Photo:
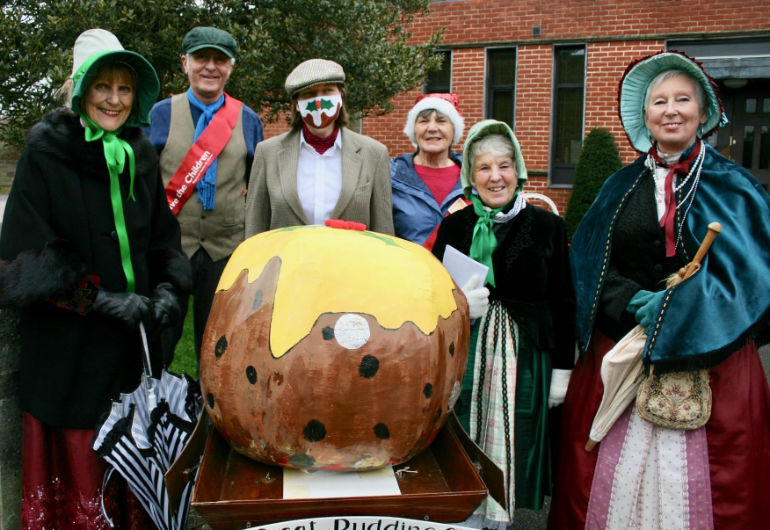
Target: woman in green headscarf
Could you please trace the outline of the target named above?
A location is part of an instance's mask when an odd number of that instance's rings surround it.
[[[22,528],[106,528],[100,507],[104,464],[90,447],[94,426],[120,392],[135,389],[142,373],[138,323],[143,321],[157,347],[158,333],[178,318],[177,294],[190,289],[190,266],[180,249],[180,227],[168,207],[159,176],[156,153],[140,128],[149,124],[148,113],[159,92],[158,78],[150,64],[138,54],[124,50],[117,38],[106,30],[94,29],[82,33],[75,42],[70,106],[52,111],[31,129],[17,167],[0,235],[0,305],[19,308],[21,349],[19,390],[22,413]],[[133,510],[113,477],[104,496],[106,511],[120,527],[135,528],[152,526],[134,498]]]
[[[507,507],[503,508],[489,496],[465,524],[476,527],[504,529],[511,520],[515,508],[541,509],[544,495],[550,495],[551,479],[548,423],[548,410],[563,400],[574,359],[574,297],[570,278],[565,224],[559,216],[526,203],[519,192],[528,178],[518,141],[507,124],[493,120],[484,120],[471,127],[464,145],[461,178],[465,195],[473,204],[443,219],[432,252],[441,259],[447,245],[490,267],[486,279],[462,287],[468,300],[472,321],[469,359],[461,395],[455,408],[461,423],[470,435],[504,472],[506,481]]]

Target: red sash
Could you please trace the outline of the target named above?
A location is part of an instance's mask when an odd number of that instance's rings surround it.
[[[197,183],[207,171],[211,164],[219,155],[229,141],[238,119],[243,103],[240,101],[225,94],[225,101],[222,107],[217,111],[212,120],[195,143],[191,147],[173,176],[165,188],[165,192],[169,207],[176,216],[191,195]]]

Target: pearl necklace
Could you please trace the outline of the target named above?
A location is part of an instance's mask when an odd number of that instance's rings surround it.
[[[676,208],[679,209],[686,203],[688,203],[682,216],[682,221],[679,225],[675,242],[677,247],[681,239],[681,234],[684,222],[693,204],[696,190],[699,183],[706,149],[704,141],[699,139],[700,143],[699,152],[692,164],[690,170],[684,179],[678,185],[674,184],[674,192],[677,192],[685,186],[694,175],[694,179],[692,185],[683,198],[681,202],[677,203]],[[657,165],[653,155],[648,153],[646,163],[647,166],[652,170],[653,178],[657,179],[656,173]]]

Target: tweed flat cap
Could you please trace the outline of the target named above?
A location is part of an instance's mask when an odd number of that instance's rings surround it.
[[[292,96],[302,89],[318,84],[325,83],[343,83],[345,80],[345,74],[341,65],[333,61],[319,58],[307,60],[299,64],[287,77],[285,83],[285,88],[289,96]]]

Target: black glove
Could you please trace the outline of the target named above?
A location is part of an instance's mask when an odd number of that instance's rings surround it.
[[[123,322],[128,327],[134,329],[137,327],[140,321],[148,323],[152,316],[152,310],[150,301],[147,297],[133,293],[119,293],[111,292],[100,289],[97,294],[91,310],[95,312]]]
[[[181,320],[181,310],[177,296],[171,283],[163,282],[157,285],[154,290],[151,301],[153,320],[152,330],[156,333],[168,327],[177,326]]]

